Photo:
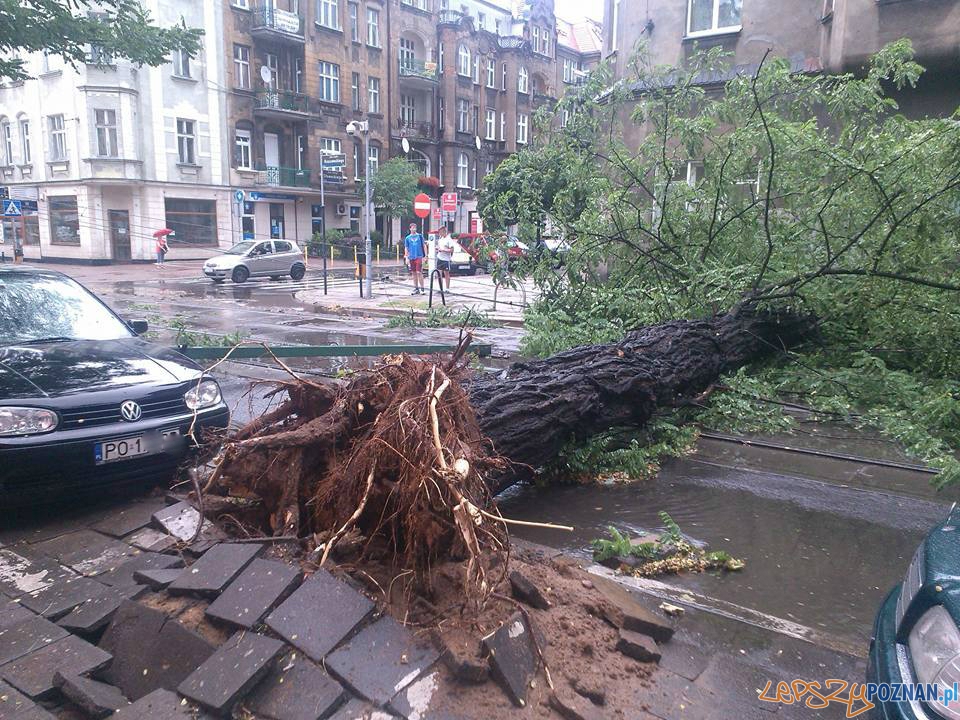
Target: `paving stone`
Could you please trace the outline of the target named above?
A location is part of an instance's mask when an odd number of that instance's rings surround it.
[[[550,694],[549,703],[565,720],[591,720],[597,713],[588,701],[568,689],[558,687]]]
[[[433,672],[411,684],[390,700],[389,706],[391,710],[401,717],[407,720],[444,720],[451,716],[431,706],[436,704],[435,695],[439,685],[439,672]]]
[[[199,513],[193,506],[186,502],[178,502],[155,512],[152,517],[154,525],[183,542],[187,542],[195,535],[197,527],[201,519]],[[210,521],[204,519],[201,538],[209,537],[220,538],[225,537]]]
[[[380,710],[362,701],[354,699],[350,701],[329,718],[329,720],[393,720],[397,717],[391,713]]]
[[[31,549],[44,554],[83,575],[95,576],[108,570],[121,563],[125,557],[133,555],[136,551],[125,543],[89,529],[83,529],[33,545]]]
[[[90,599],[99,595],[106,587],[91,578],[75,575],[61,580],[39,591],[22,596],[19,601],[29,609],[51,620],[56,620],[70,612],[73,608]]]
[[[144,585],[155,591],[163,590],[165,588],[179,576],[181,572],[181,568],[172,568],[168,569],[140,570],[134,572],[134,580],[139,584]]]
[[[125,600],[133,600],[148,592],[148,588],[139,585],[127,587],[106,587],[97,595],[77,606],[69,613],[56,623],[71,632],[83,634],[93,634],[104,628],[109,622],[120,605]]]
[[[97,578],[98,581],[110,586],[132,586],[138,584],[134,576],[137,571],[179,568],[183,568],[183,560],[177,556],[165,555],[158,553],[143,552],[123,562]]]
[[[670,640],[674,632],[673,624],[664,616],[646,607],[639,599],[616,582],[597,576],[590,576],[594,586],[605,602],[601,602],[598,608],[607,621],[619,628],[648,635],[658,642],[664,643]]]
[[[0,666],[67,636],[66,630],[39,616],[33,615],[32,617],[0,630]]]
[[[191,706],[180,699],[177,694],[165,689],[157,689],[115,713],[110,720],[193,720],[194,716]]]
[[[377,705],[382,706],[414,680],[437,660],[439,653],[429,645],[417,643],[412,633],[389,616],[385,616],[363,629],[344,646],[329,655],[324,666],[345,682],[351,689]]]
[[[515,570],[510,573],[509,580],[513,597],[520,601],[525,603],[530,606],[542,610],[548,610],[551,606],[550,602],[536,585],[520,572]]]
[[[199,635],[163,613],[133,601],[124,601],[118,609],[99,643],[100,647],[114,655],[115,660],[104,674],[104,680],[120,688],[129,699],[137,700],[159,688],[174,690],[180,683],[213,654],[216,648]]]
[[[0,629],[10,626],[31,618],[35,616],[35,613],[25,607],[17,601],[9,599],[4,596],[0,596]]]
[[[33,701],[18,690],[9,685],[4,682],[0,681],[0,718],[7,719],[21,717],[17,714],[35,705]]]
[[[241,630],[236,633],[177,687],[179,693],[218,714],[225,715],[270,669],[273,662],[285,646],[281,641]]]
[[[0,667],[0,676],[7,682],[35,700],[50,696],[55,691],[54,676],[58,671],[65,675],[80,675],[101,670],[110,663],[112,656],[99,648],[75,636],[70,635],[44,647],[34,651]]]
[[[13,720],[57,720],[57,718],[39,705],[35,704],[19,713]]]
[[[246,628],[251,628],[257,623],[279,602],[291,593],[299,582],[301,574],[296,567],[283,562],[255,559],[240,574],[206,610],[207,616]]]
[[[620,628],[616,649],[625,655],[641,662],[651,662],[658,663],[661,657],[661,653],[655,641],[648,636]]]
[[[327,715],[342,699],[345,691],[341,685],[334,680],[320,667],[300,653],[294,651],[280,658],[268,675],[249,696],[244,705],[258,717],[274,720],[316,720]]]
[[[8,549],[0,550],[0,590],[11,597],[18,598],[26,593],[34,592],[50,586],[53,582],[76,574],[69,570],[61,567],[58,563],[44,556],[34,557],[18,548],[18,553]]]
[[[99,720],[130,704],[117,687],[81,676],[65,675],[59,671],[54,676],[54,684],[64,695],[86,715],[95,720]]]
[[[144,551],[159,552],[164,552],[174,547],[178,541],[175,538],[162,531],[148,527],[137,531],[123,538],[124,542]]]
[[[214,546],[188,568],[182,571],[181,576],[168,586],[167,590],[172,594],[196,594],[206,596],[215,596],[222,592],[262,550],[263,546],[258,543],[222,543]]]
[[[304,582],[294,593],[267,617],[267,625],[291,644],[304,652],[312,659],[319,662],[359,623],[370,613],[374,606],[373,602],[326,571],[321,569]],[[316,620],[322,616],[322,623]]]
[[[150,524],[154,513],[163,510],[166,505],[162,499],[158,498],[150,501],[133,503],[121,509],[113,510],[100,521],[90,527],[94,530],[118,538],[125,536]]]
[[[534,676],[539,665],[539,661],[531,630],[522,614],[517,612],[500,629],[483,640],[483,645],[487,653],[492,674],[502,685],[513,702],[521,707],[525,706],[530,681]]]

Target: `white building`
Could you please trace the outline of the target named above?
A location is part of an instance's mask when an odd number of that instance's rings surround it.
[[[217,3],[192,0],[144,0],[143,4],[162,27],[185,20],[188,26],[206,28],[202,49],[195,58],[175,57],[172,63],[155,68],[138,67],[126,61],[105,58],[97,48],[90,48],[89,63],[74,69],[55,56],[29,56],[26,68],[33,79],[0,86],[0,185],[9,185],[11,197],[25,198],[22,218],[4,217],[1,249],[10,257],[15,241],[21,243],[27,259],[58,259],[85,262],[153,259],[155,250],[154,231],[167,226],[176,231],[171,256],[202,255],[219,246],[229,246],[236,238],[238,220],[233,216],[228,172],[230,147],[222,147],[225,107],[221,15]]]

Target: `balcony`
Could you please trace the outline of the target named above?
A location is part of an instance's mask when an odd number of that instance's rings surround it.
[[[437,63],[430,61],[422,61],[414,59],[402,58],[398,62],[400,80],[427,86],[431,86],[437,82],[438,78],[438,72]]]
[[[446,9],[439,12],[439,24],[459,24],[462,19],[466,16],[463,12],[455,10]]]
[[[250,32],[255,37],[264,37],[274,40],[285,40],[300,44],[305,43],[304,32],[304,22],[303,17],[295,13],[282,10],[266,5],[254,9],[252,13]]]
[[[436,140],[435,129],[433,123],[429,122],[424,122],[404,123],[401,119],[393,132],[393,136],[397,138],[406,138],[414,140],[419,140],[432,141]]]
[[[311,187],[311,174],[309,169],[299,169],[267,165],[258,163],[256,168],[258,174],[256,184],[275,187]]]
[[[257,114],[278,117],[286,117],[295,116],[302,117],[309,114],[309,99],[306,95],[285,91],[262,91],[257,93],[254,104],[254,110]]]

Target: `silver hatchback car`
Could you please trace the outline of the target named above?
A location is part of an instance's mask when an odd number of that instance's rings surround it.
[[[206,260],[203,268],[204,274],[215,282],[222,282],[228,278],[237,283],[245,282],[250,277],[267,276],[275,279],[288,275],[295,281],[302,279],[306,271],[302,252],[295,242],[287,240],[268,240],[256,241],[251,240],[238,243],[223,254]]]

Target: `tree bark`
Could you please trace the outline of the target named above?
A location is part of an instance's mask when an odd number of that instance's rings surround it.
[[[745,306],[733,312],[706,320],[673,321],[632,331],[621,342],[577,347],[542,360],[516,363],[500,373],[475,377],[468,391],[482,431],[493,441],[496,452],[516,464],[510,476],[499,479],[494,492],[549,462],[572,440],[581,440],[613,427],[645,424],[659,408],[670,407],[702,392],[722,374],[810,339],[816,325],[812,317],[785,312],[758,311]]]

